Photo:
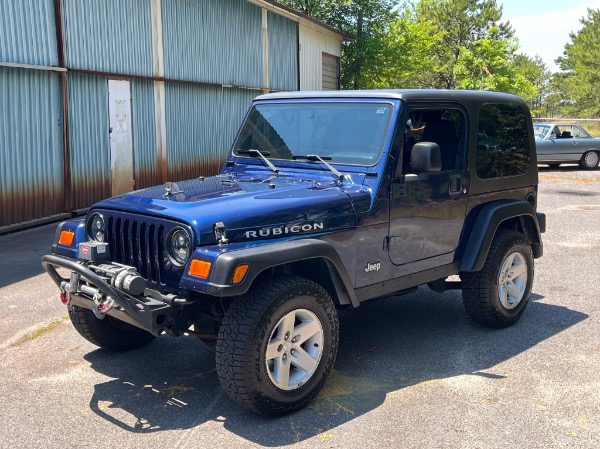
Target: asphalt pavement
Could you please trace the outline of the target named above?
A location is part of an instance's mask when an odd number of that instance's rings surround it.
[[[520,322],[505,330],[489,330],[470,321],[464,313],[459,292],[435,293],[424,287],[409,295],[366,303],[357,309],[340,311],[340,349],[334,370],[322,393],[304,410],[280,419],[263,419],[235,406],[219,387],[212,350],[192,337],[174,338],[163,336],[146,347],[125,353],[113,353],[98,349],[79,336],[69,322],[55,286],[41,268],[40,257],[50,251],[55,224],[0,237],[0,448],[59,448],[82,447],[107,448],[240,448],[260,447],[327,448],[600,448],[600,170],[589,172],[567,167],[540,171],[539,210],[547,214],[547,231],[544,235],[544,256],[536,261],[532,300]]]

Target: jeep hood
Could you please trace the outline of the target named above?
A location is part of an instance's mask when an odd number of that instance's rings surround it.
[[[118,196],[95,204],[91,210],[104,209],[164,218],[188,224],[194,229],[199,239],[198,244],[215,244],[214,229],[215,223],[223,223],[230,242],[287,237],[352,228],[356,225],[355,208],[357,202],[371,203],[371,196],[368,190],[361,187],[362,183],[346,180],[343,184],[330,176],[318,179],[299,176],[266,176],[261,175],[239,177],[232,175],[221,175],[172,183],[169,191],[162,185]]]

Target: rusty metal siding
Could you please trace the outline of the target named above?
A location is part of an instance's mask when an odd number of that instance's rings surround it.
[[[67,64],[69,68],[122,74],[152,76],[152,46],[150,0],[63,0],[63,16]]]
[[[13,63],[46,66],[58,66],[58,61],[54,17],[53,0],[0,0],[0,61]]]
[[[131,88],[132,96],[132,120],[133,142],[134,170],[135,189],[137,190],[158,184],[156,165],[156,142],[154,98],[154,83],[150,81],[136,80],[132,80]]]
[[[269,49],[269,80],[271,89],[293,91],[298,90],[298,23],[276,14],[269,12],[268,17]]]
[[[262,65],[261,8],[242,0],[162,0],[162,11],[165,74],[167,78],[252,87],[262,87]]]
[[[111,196],[110,182],[111,178],[109,138],[108,87],[107,77],[71,74],[68,80],[69,134],[70,144],[72,191],[72,208],[76,210],[89,207],[92,203]]]
[[[0,227],[49,216],[62,212],[62,199],[63,195],[62,176],[63,172],[62,149],[60,76],[55,73],[0,67]]]
[[[258,92],[240,89],[223,89],[214,87],[168,84],[166,88],[167,136],[167,152],[170,180],[174,181],[217,174],[220,170],[240,124],[251,101]]]

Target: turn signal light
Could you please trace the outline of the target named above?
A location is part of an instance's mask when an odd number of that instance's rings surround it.
[[[232,280],[232,284],[239,284],[244,278],[248,270],[249,266],[248,264],[241,264],[236,267]]]
[[[62,231],[59,238],[59,243],[63,245],[70,246],[71,246],[74,238],[74,232],[68,231]]]
[[[193,259],[190,265],[189,273],[190,275],[204,279],[208,279],[211,267],[211,263],[210,262],[194,259]]]

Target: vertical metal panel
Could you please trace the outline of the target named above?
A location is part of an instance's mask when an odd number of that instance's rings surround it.
[[[0,0],[0,61],[16,63],[49,66],[58,66],[58,60],[54,19],[53,0]]]
[[[63,0],[64,31],[68,67],[78,69],[148,76],[152,76],[152,53],[150,0]]]
[[[55,73],[0,67],[0,226],[27,221],[52,215],[62,212],[62,175],[63,169],[62,148],[60,75]]]
[[[246,111],[257,92],[247,90],[188,85],[180,85],[166,84],[167,148],[169,172],[169,178],[173,181],[187,179],[203,175],[213,175],[219,172],[224,160]]]
[[[80,209],[88,207],[96,201],[109,197],[111,192],[110,187],[111,174],[109,157],[108,90],[106,77],[71,74],[68,81],[69,130],[71,161],[72,191],[73,209]]]
[[[269,88],[277,90],[297,90],[298,86],[298,23],[276,14],[269,12],[268,17],[269,47],[269,76],[270,84]]]
[[[261,57],[261,9],[243,0],[162,0],[163,37],[165,68],[165,77],[169,78],[244,86],[261,87],[262,74]]]
[[[156,170],[156,137],[154,112],[154,87],[152,81],[132,80],[132,114],[134,169],[135,190],[142,189],[159,183]]]
[[[326,35],[301,24],[300,29],[300,90],[322,90],[322,54],[325,53],[335,56],[341,56],[341,37],[338,39]]]

